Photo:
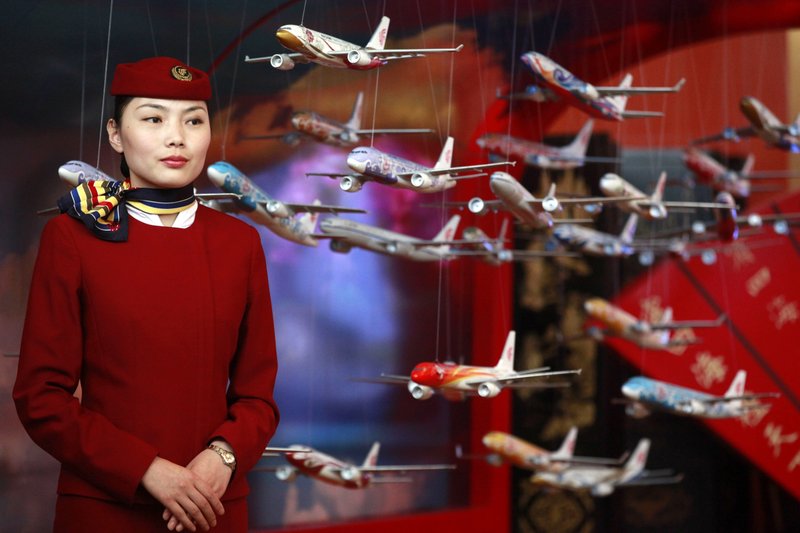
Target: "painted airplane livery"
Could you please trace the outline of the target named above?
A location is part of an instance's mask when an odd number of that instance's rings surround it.
[[[580,374],[581,370],[550,371],[548,367],[537,368],[518,372],[514,370],[515,333],[512,329],[509,333],[497,364],[493,367],[487,367],[435,362],[423,362],[416,365],[409,376],[390,375],[384,374],[379,378],[359,380],[363,381],[405,385],[412,397],[417,400],[427,400],[436,393],[441,393],[447,400],[462,400],[469,396],[478,396],[482,398],[492,398],[500,394],[503,388],[536,388],[537,384],[528,381],[557,375]]]
[[[618,87],[596,87],[582,80],[549,58],[539,53],[532,51],[522,55],[521,59],[532,71],[537,81],[550,91],[563,98],[568,102],[593,117],[608,120],[622,121],[626,118],[662,117],[662,113],[645,111],[625,111],[628,96],[638,94],[679,92],[685,82],[684,78],[672,87],[631,87],[632,76],[627,74]]]
[[[456,466],[444,464],[378,466],[377,462],[380,446],[380,442],[374,442],[361,466],[343,461],[306,446],[296,445],[286,448],[266,447],[263,456],[283,455],[289,465],[275,468],[267,467],[259,467],[254,470],[274,470],[277,478],[282,481],[291,482],[295,480],[298,473],[302,474],[326,483],[350,489],[363,489],[377,483],[386,483],[409,482],[409,478],[383,477],[382,474],[401,474],[418,471],[452,470]]]
[[[281,70],[292,70],[298,62],[304,64],[312,62],[326,67],[368,70],[381,66],[392,60],[419,57],[432,53],[459,52],[464,45],[452,48],[385,49],[385,45],[390,19],[384,16],[366,46],[362,47],[324,33],[299,25],[284,25],[277,30],[276,37],[281,45],[288,49],[291,53],[278,53],[271,56],[252,58],[246,55],[245,62],[252,63],[269,62],[272,67]]]
[[[242,137],[246,139],[279,139],[291,146],[296,146],[300,141],[302,137],[310,138],[318,142],[340,147],[352,147],[361,142],[363,135],[387,134],[406,134],[433,133],[432,129],[377,129],[373,128],[365,129],[361,127],[363,106],[363,92],[359,92],[350,118],[345,124],[310,111],[299,111],[292,114],[291,123],[295,131],[284,133]]]
[[[773,398],[780,395],[773,393],[745,393],[746,371],[739,369],[724,396],[716,396],[700,391],[644,377],[634,377],[625,382],[621,389],[627,403],[626,412],[631,416],[639,418],[649,415],[652,409],[659,409],[678,414],[706,418],[739,418],[755,410],[767,410],[771,406],[757,401],[762,398]]]
[[[223,190],[240,196],[236,203],[240,211],[257,223],[265,226],[278,236],[296,243],[314,247],[318,245],[318,241],[312,236],[319,213],[364,213],[364,210],[322,205],[318,203],[309,204],[286,203],[269,196],[250,180],[245,174],[229,163],[220,161],[208,166],[207,173],[212,183]],[[299,216],[294,216],[299,212],[303,213]]]

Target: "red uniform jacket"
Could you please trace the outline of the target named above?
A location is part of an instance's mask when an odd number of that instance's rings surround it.
[[[63,214],[49,222],[43,232],[31,287],[14,396],[20,419],[33,440],[62,463],[58,492],[126,502],[156,502],[138,483],[156,455],[184,466],[218,436],[231,444],[239,465],[222,500],[243,497],[248,491],[245,473],[258,461],[279,420],[272,394],[277,367],[273,323],[265,261],[258,233],[240,220],[200,206],[193,224],[185,229],[149,226],[130,217],[128,242],[108,242],[95,238],[80,222]],[[82,392],[80,401],[73,395],[80,381]]]

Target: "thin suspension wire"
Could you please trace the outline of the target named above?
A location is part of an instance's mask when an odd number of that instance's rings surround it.
[[[516,22],[518,18],[518,0],[514,0],[514,11],[512,35],[511,60],[510,85],[510,91],[513,93],[517,61],[517,53],[516,49],[517,43],[517,24]],[[508,97],[508,117],[506,134],[510,137],[512,124],[514,114],[514,98]]]
[[[158,48],[157,48],[153,22],[152,20],[150,8],[150,0],[146,0],[145,4],[149,26],[151,39],[153,48],[154,56],[158,56]]]
[[[233,101],[238,70],[239,61],[235,61],[227,108],[227,116],[226,116],[221,149],[221,153],[223,160],[226,159],[226,151],[228,135],[228,132],[233,111]],[[247,0],[245,0],[243,5],[240,23],[240,35],[243,31],[247,7]],[[241,45],[241,40],[237,44],[235,57],[239,56]]]
[[[300,26],[303,26],[304,22],[304,19],[306,11],[308,0],[304,0],[303,5],[300,23]]]
[[[103,127],[103,117],[105,106],[106,91],[109,59],[110,51],[110,45],[114,0],[110,0],[108,25],[106,50],[103,80],[103,85],[101,101],[100,118],[100,123],[98,135],[98,139],[96,163],[95,167],[99,168],[100,164],[100,156],[102,143]]]
[[[210,63],[213,63],[213,58],[215,57],[214,48],[211,31],[211,26],[208,7],[208,2],[205,2],[204,7],[204,11],[207,34],[208,45],[210,57]],[[216,107],[217,110],[221,109],[220,102],[220,97],[217,76],[210,76],[210,80],[213,85],[213,95]]]

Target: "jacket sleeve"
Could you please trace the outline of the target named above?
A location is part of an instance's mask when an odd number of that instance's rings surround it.
[[[63,220],[62,216],[48,222],[42,235],[29,295],[18,369],[13,395],[20,420],[35,443],[62,463],[62,467],[70,470],[117,500],[132,503],[141,478],[158,453],[154,447],[112,424],[106,417],[84,408],[74,395],[81,375],[83,348],[81,281],[81,260],[69,227],[70,220]]]
[[[237,351],[231,363],[227,396],[228,417],[215,431],[210,439],[221,438],[227,441],[233,449],[237,459],[237,468],[234,475],[238,477],[247,473],[259,460],[264,449],[275,432],[279,421],[279,412],[273,397],[273,392],[277,370],[277,362],[273,318],[265,258],[258,233],[250,227],[252,245],[246,310],[240,327]]]

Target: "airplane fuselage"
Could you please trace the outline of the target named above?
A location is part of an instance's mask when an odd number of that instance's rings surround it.
[[[604,496],[612,493],[615,485],[621,481],[624,474],[622,469],[605,467],[589,466],[571,466],[556,472],[546,471],[538,472],[531,478],[531,482],[558,488],[565,488],[571,490],[591,490],[597,494]]]
[[[524,440],[509,434],[498,431],[492,431],[483,437],[482,442],[487,448],[511,465],[530,470],[545,471],[559,471],[566,467],[566,463],[552,460],[551,453]]]
[[[785,132],[780,130],[784,125],[765,105],[755,98],[747,96],[741,99],[740,104],[740,109],[751,125],[756,135],[769,145],[796,153],[800,152],[800,136],[796,132]]]
[[[362,489],[368,487],[371,481],[371,476],[367,473],[362,472],[359,468],[351,464],[347,463],[315,450],[308,451],[292,452],[286,454],[286,460],[301,473],[318,480],[326,483],[351,489]],[[348,474],[348,480],[341,475],[345,470]]]
[[[351,147],[356,145],[360,140],[358,135],[348,127],[343,124],[313,112],[304,112],[296,112],[291,119],[292,126],[298,131],[312,138],[317,141],[327,144],[340,147]]]
[[[97,168],[82,161],[74,160],[66,163],[60,166],[58,172],[60,178],[70,186],[75,187],[86,182],[99,180],[104,181],[118,181]]]
[[[629,182],[614,174],[609,173],[604,175],[600,180],[599,185],[600,190],[607,196],[612,197],[624,197],[639,198],[648,197],[644,193],[634,186]],[[655,206],[643,206],[640,200],[630,200],[616,203],[620,210],[629,213],[635,213],[641,217],[650,220],[664,219],[667,215],[666,209]]]
[[[498,171],[493,173],[490,178],[490,187],[495,195],[517,219],[535,229],[552,228],[553,220],[550,214],[543,210],[539,204],[531,203],[535,198],[528,190],[508,173]]]
[[[683,159],[687,168],[696,175],[699,181],[708,185],[718,191],[728,192],[737,198],[745,198],[749,196],[751,187],[751,181],[740,177],[738,173],[730,170],[726,168],[710,156],[694,148],[689,148],[685,153]]]
[[[645,405],[662,409],[679,414],[708,418],[733,418],[742,416],[746,411],[741,408],[742,401],[718,402],[710,403],[706,401],[716,398],[715,396],[699,391],[644,377],[635,377],[628,380],[622,387],[623,394],[630,399]]]
[[[324,233],[345,244],[338,246],[338,251],[347,251],[347,247],[353,246],[390,256],[401,257],[417,261],[435,261],[447,259],[448,246],[444,245],[413,246],[412,244],[420,240],[413,237],[338,217],[329,217],[320,221],[320,230]],[[336,250],[338,245],[331,245]],[[451,235],[447,240],[453,239]]]
[[[284,25],[277,30],[276,37],[280,44],[291,51],[299,53],[306,57],[309,61],[326,66],[336,68],[345,68],[361,70],[367,70],[375,68],[385,63],[385,61],[373,59],[366,65],[359,65],[348,62],[345,55],[331,55],[330,52],[344,52],[364,49],[362,47],[344,40],[298,25]]]
[[[486,134],[476,141],[479,146],[492,152],[502,154],[508,157],[514,155],[523,159],[525,163],[545,169],[563,170],[576,168],[583,165],[583,161],[576,159],[564,159],[566,154],[559,148],[507,135],[497,134]]]
[[[256,223],[263,225],[279,236],[296,243],[313,247],[318,246],[318,241],[309,235],[300,222],[297,217],[277,217],[270,214],[264,206],[264,202],[268,202],[272,199],[236,168],[226,162],[218,162],[208,166],[208,176],[213,183],[224,191],[242,196],[236,202],[247,216]]]
[[[563,224],[554,228],[553,233],[554,237],[565,246],[574,248],[585,254],[607,257],[627,257],[634,253],[634,248],[616,236],[605,233],[575,224]]]
[[[569,71],[549,58],[536,52],[530,52],[522,55],[522,61],[529,66],[535,77],[549,89],[589,115],[604,120],[623,121],[622,110],[613,97],[605,97],[600,95],[594,86],[578,78]]]
[[[654,331],[647,322],[643,322],[624,310],[600,298],[593,298],[585,301],[584,308],[590,317],[603,323],[612,334],[626,339],[644,348],[657,349],[665,349],[669,341],[669,331]]]
[[[435,193],[454,187],[457,183],[450,179],[448,174],[431,175],[429,187],[415,187],[411,182],[411,175],[402,177],[397,174],[424,173],[432,168],[405,159],[397,156],[385,153],[370,147],[357,147],[347,156],[347,165],[353,170],[371,180],[393,187],[427,193]]]

